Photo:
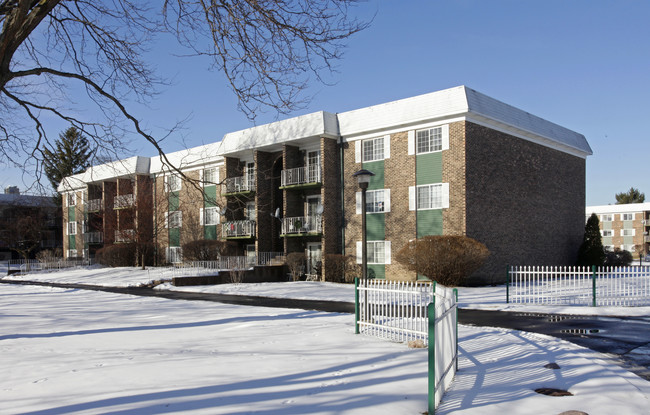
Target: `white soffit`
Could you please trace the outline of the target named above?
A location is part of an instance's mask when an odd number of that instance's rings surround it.
[[[608,205],[586,206],[585,211],[586,215],[591,215],[592,213],[601,214],[633,213],[638,212],[646,211],[650,211],[650,203],[632,203],[630,204]]]

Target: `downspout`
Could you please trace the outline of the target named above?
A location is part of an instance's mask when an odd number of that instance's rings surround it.
[[[158,241],[157,236],[158,238],[157,217],[157,197],[156,192],[157,186],[156,175],[157,174],[153,173],[153,223],[152,223],[154,235],[154,265],[158,267]]]
[[[346,256],[345,255],[345,230],[347,225],[345,222],[345,212],[344,189],[344,159],[343,142],[343,138],[344,137],[340,136],[338,145],[339,149],[340,159],[340,187],[341,209],[341,231],[342,255]]]

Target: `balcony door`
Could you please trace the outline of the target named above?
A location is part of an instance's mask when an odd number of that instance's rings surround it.
[[[317,269],[320,265],[322,258],[322,247],[321,243],[308,243],[306,251],[307,251],[307,274],[313,275],[317,275]]]
[[[306,183],[313,183],[320,182],[320,151],[309,151],[307,154],[306,164],[307,168],[307,178]]]

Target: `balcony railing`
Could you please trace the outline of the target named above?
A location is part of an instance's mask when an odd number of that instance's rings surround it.
[[[288,217],[282,219],[281,233],[282,235],[301,234],[317,234],[322,233],[322,216],[310,216],[308,217]]]
[[[102,199],[93,199],[91,200],[87,200],[85,204],[85,208],[87,212],[94,212],[101,211],[102,207]]]
[[[308,166],[282,170],[281,175],[281,187],[312,183],[321,183],[321,168],[320,164],[313,164]]]
[[[132,242],[135,238],[135,230],[131,229],[126,229],[124,230],[116,230],[115,233],[115,242],[118,243]]]
[[[96,231],[94,232],[88,232],[83,234],[84,242],[85,243],[92,243],[90,244],[99,243],[103,243],[103,232]]]
[[[114,202],[114,208],[117,209],[126,208],[130,207],[134,205],[134,195],[132,194],[127,194],[125,195],[119,195],[115,197]]]
[[[255,237],[255,221],[251,220],[241,220],[239,221],[233,221],[222,224],[222,236],[226,238]]]
[[[244,192],[255,191],[255,181],[254,177],[248,176],[242,176],[238,177],[234,177],[225,179],[224,183],[225,187],[225,193],[237,193]]]

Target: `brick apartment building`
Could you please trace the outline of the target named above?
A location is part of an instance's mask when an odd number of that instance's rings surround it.
[[[629,251],[637,258],[640,256],[643,258],[650,253],[650,237],[648,236],[650,232],[650,203],[635,203],[631,204],[587,206],[585,212],[587,220],[592,213],[597,215],[599,219],[603,245],[606,250],[612,251],[616,248]]]
[[[166,252],[168,262],[181,262],[183,241],[199,238],[231,240],[241,255],[258,255],[265,252],[306,252],[309,273],[322,264],[322,273],[328,273],[326,254],[335,253],[358,256],[361,246],[361,218],[360,193],[353,173],[363,168],[374,173],[367,194],[366,212],[369,268],[377,278],[414,278],[400,271],[390,257],[410,240],[426,235],[466,235],[485,243],[492,253],[486,264],[474,277],[484,282],[504,279],[505,265],[526,263],[573,264],[584,230],[586,157],[593,153],[583,136],[463,86],[338,114],[323,111],[226,134],[219,142],[166,155],[172,163],[200,185],[191,184],[169,169],[159,158],[136,157],[93,168],[63,181],[59,190],[71,204],[64,204],[64,220],[69,233],[64,242],[67,255],[92,255],[94,247],[124,241],[136,234],[149,237]],[[85,237],[94,232],[105,237]],[[88,214],[102,212],[93,220]]]

